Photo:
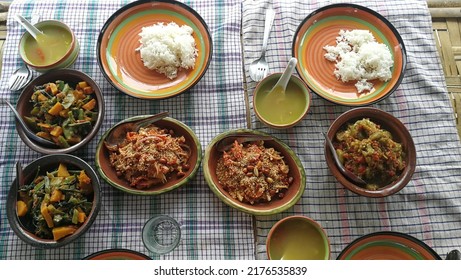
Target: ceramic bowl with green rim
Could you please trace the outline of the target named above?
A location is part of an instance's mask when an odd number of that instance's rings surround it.
[[[121,123],[144,119],[151,115],[142,115],[128,118],[115,125],[104,133],[97,146],[95,160],[96,168],[102,179],[117,189],[135,195],[158,195],[178,188],[185,185],[194,178],[202,160],[202,149],[199,139],[190,127],[176,119],[168,117],[155,122],[152,125],[164,130],[168,131],[169,136],[164,135],[169,138],[179,138],[184,137],[184,143],[181,142],[182,152],[188,153],[187,162],[181,166],[182,174],[176,169],[164,172],[165,176],[165,181],[145,186],[140,186],[142,181],[137,185],[130,184],[123,172],[117,171],[111,162],[110,157],[111,153],[117,153],[120,151],[109,151],[104,143],[107,137],[114,127]],[[160,146],[141,152],[145,155],[145,159],[148,160],[149,168],[162,168],[169,165],[175,168],[174,164],[166,163],[156,155],[161,147]],[[145,137],[145,147],[149,146],[150,141],[156,141],[154,136],[149,137]],[[146,175],[146,172],[142,172],[139,176],[144,176],[145,180],[155,179],[153,175]],[[127,172],[137,172],[134,168]],[[160,145],[167,141],[159,141]],[[147,159],[148,156],[153,159]],[[133,176],[128,177],[133,179]]]
[[[46,72],[53,69],[58,69],[70,67],[76,60],[79,54],[80,46],[76,36],[69,26],[62,22],[57,20],[46,20],[37,23],[35,26],[44,33],[39,43],[27,32],[24,33],[20,40],[19,47],[19,53],[24,62],[31,68],[39,72]]]
[[[358,238],[348,245],[339,255],[337,259],[340,260],[440,260],[441,258],[434,250],[422,241],[412,236],[403,233],[390,231],[382,231],[368,234]]]
[[[387,97],[398,88],[404,76],[407,62],[407,57],[404,42],[395,27],[384,17],[377,12],[359,5],[342,3],[325,6],[313,12],[304,19],[295,32],[292,48],[292,56],[298,58],[297,70],[300,76],[307,84],[311,90],[324,99],[337,104],[351,106],[364,106],[378,102]],[[391,77],[389,81],[369,80],[373,85],[370,91],[359,94],[355,85],[355,81],[343,82],[334,75],[336,62],[327,60],[324,56],[326,52],[323,48],[328,45],[335,46],[340,30],[350,31],[355,30],[369,30],[378,43],[385,44],[391,53],[393,64],[391,71]]]
[[[280,140],[265,133],[248,129],[238,129],[224,132],[213,138],[206,148],[203,161],[203,171],[206,182],[215,195],[226,204],[240,211],[257,216],[277,214],[290,208],[297,203],[303,194],[306,186],[305,170],[301,162],[293,150]],[[223,158],[231,154],[232,147],[224,143],[232,144],[234,140],[241,144],[246,146],[250,144],[254,147],[258,142],[253,141],[255,136],[269,137],[262,143],[266,154],[273,154],[273,150],[279,155],[272,157],[278,159],[282,156],[283,164],[275,159],[273,164],[269,164],[267,160],[263,160],[264,154],[254,155],[254,160],[237,162],[228,168],[236,174],[222,174],[217,171],[219,167],[218,161],[223,162]],[[237,178],[238,182],[226,182],[227,178]],[[248,194],[254,201],[247,200],[244,193]],[[278,186],[285,186],[277,191],[271,191]],[[283,178],[282,172],[286,175],[287,181],[277,178]],[[227,185],[234,184],[240,185],[235,188]],[[244,178],[243,173],[248,176],[248,180]],[[250,149],[244,154],[249,155]],[[255,148],[256,153],[261,148]]]
[[[99,35],[97,46],[97,59],[102,72],[107,80],[117,89],[131,96],[142,99],[166,99],[188,91],[203,77],[210,63],[212,55],[212,40],[207,26],[204,20],[195,10],[180,2],[170,0],[150,1],[143,0],[133,2],[119,9],[106,21]],[[140,54],[137,50],[140,46],[140,33],[142,28],[162,23],[167,24],[172,22],[180,26],[185,25],[191,27],[193,31],[192,35],[196,44],[197,54],[194,67],[187,69],[179,68],[178,74],[174,79],[169,79],[164,75],[145,67]]]

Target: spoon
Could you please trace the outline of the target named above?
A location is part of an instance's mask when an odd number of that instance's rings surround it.
[[[26,135],[26,136],[34,141],[39,143],[44,146],[49,147],[57,147],[57,145],[53,142],[46,139],[38,136],[33,132],[30,129],[24,121],[18,111],[6,100],[2,98],[2,102],[8,105],[18,121],[23,130]]]
[[[18,21],[28,32],[38,43],[43,43],[46,36],[42,31],[38,29],[30,22],[20,15],[15,15],[14,17],[16,21]]]
[[[125,121],[121,122],[114,127],[109,133],[104,142],[107,149],[111,151],[115,151],[118,149],[118,145],[122,143],[125,140],[127,132],[137,132],[141,128],[148,125],[160,120],[168,116],[170,114],[167,112],[163,112],[145,118],[132,121]]]
[[[332,142],[331,141],[323,131],[322,133],[325,138],[326,142],[335,161],[335,162],[341,173],[354,182],[361,185],[367,185],[367,183],[362,179],[350,171],[345,168],[339,159],[335,149]]]
[[[217,151],[222,152],[228,151],[234,144],[235,140],[236,141],[240,144],[248,142],[259,141],[268,141],[273,140],[273,138],[269,136],[251,134],[247,133],[243,133],[241,134],[236,134],[228,135],[219,141],[216,145],[216,147]]]
[[[270,99],[271,101],[270,96],[273,95],[280,95],[281,97],[285,94],[286,88],[294,69],[297,63],[297,59],[293,57],[289,60],[289,61],[287,66],[283,73],[277,82],[274,86],[268,93],[266,98]]]

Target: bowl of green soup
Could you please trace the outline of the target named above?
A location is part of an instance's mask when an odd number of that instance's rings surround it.
[[[271,90],[280,78],[283,73],[274,73],[262,80],[256,87],[253,96],[253,105],[256,116],[261,122],[270,127],[277,129],[286,129],[292,127],[301,122],[308,112],[310,107],[311,99],[311,95],[306,84],[301,79],[296,76],[292,75],[287,85],[285,92],[271,92]]]
[[[266,247],[268,258],[271,260],[328,260],[330,257],[330,246],[329,239],[325,231],[318,222],[308,217],[297,215],[284,218],[276,223],[274,225],[269,232],[266,243]]]
[[[74,63],[78,56],[80,48],[78,41],[74,33],[67,25],[60,21],[54,20],[47,20],[34,24],[43,34],[38,40],[34,39],[28,32],[24,33],[19,44],[19,53],[24,62],[31,68],[39,72],[45,72],[53,69],[57,69],[69,67]]]

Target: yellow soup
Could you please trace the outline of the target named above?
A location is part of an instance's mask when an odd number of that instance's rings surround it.
[[[28,36],[24,44],[24,49],[27,59],[34,65],[43,66],[55,63],[63,57],[71,47],[72,40],[72,36],[69,31],[62,27],[54,25],[45,26],[39,28],[45,34],[39,37],[42,39],[36,40],[31,36]]]
[[[289,82],[285,94],[282,90],[269,93],[274,85],[269,83],[262,86],[255,100],[255,105],[260,116],[268,122],[276,125],[291,124],[300,118],[305,112],[307,104],[307,99],[302,89],[295,82]]]
[[[280,224],[276,231],[273,233],[269,249],[270,253],[271,259],[276,260],[323,260],[328,257],[326,251],[327,245],[319,230],[312,225],[296,219],[292,219],[284,222],[285,223]]]

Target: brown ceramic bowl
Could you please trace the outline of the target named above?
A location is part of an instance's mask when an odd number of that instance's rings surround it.
[[[69,171],[76,170],[74,171],[84,170],[86,174],[90,177],[93,190],[92,199],[89,196],[88,200],[93,202],[91,211],[86,220],[82,225],[78,227],[77,231],[57,241],[50,239],[40,238],[35,235],[31,229],[26,227],[27,222],[26,218],[17,216],[16,203],[18,199],[17,185],[17,177],[12,183],[7,197],[6,208],[8,221],[11,228],[18,237],[26,243],[38,248],[45,249],[51,249],[60,247],[71,243],[81,236],[91,227],[97,216],[101,206],[101,191],[99,179],[95,172],[90,165],[83,160],[75,156],[66,154],[54,154],[52,155],[46,155],[33,161],[23,169],[23,184],[30,184],[36,176],[38,171],[42,174],[46,174],[46,172],[51,172],[57,169],[60,163],[65,164]]]
[[[373,122],[380,125],[381,129],[387,130],[391,133],[393,140],[401,144],[405,153],[406,167],[397,179],[387,185],[381,187],[376,190],[369,190],[352,182],[340,172],[327,145],[323,146],[327,165],[333,175],[344,187],[357,194],[368,197],[385,197],[396,193],[406,186],[412,177],[416,166],[416,152],[413,140],[409,132],[403,123],[391,114],[375,108],[369,107],[357,108],[348,111],[339,116],[331,125],[326,135],[334,142],[334,137],[337,132],[346,128],[348,124],[352,124],[358,120],[365,118],[369,118]]]
[[[251,204],[240,201],[230,196],[228,192],[224,190],[216,175],[216,168],[218,159],[222,156],[222,152],[217,150],[217,144],[220,140],[230,136],[238,136],[244,134],[268,136],[270,135],[258,131],[245,129],[233,130],[222,133],[215,137],[208,145],[205,152],[203,164],[203,170],[205,178],[211,190],[226,204],[238,210],[255,215],[270,215],[282,212],[293,206],[301,197],[305,189],[306,181],[304,168],[301,162],[297,156],[286,144],[274,137],[268,141],[264,141],[265,147],[271,147],[280,152],[289,168],[289,176],[293,177],[293,181],[282,199],[275,198],[271,201],[266,203],[259,203]]]
[[[157,127],[170,129],[174,131],[175,136],[184,136],[189,147],[191,154],[188,163],[191,167],[186,171],[184,176],[179,178],[175,176],[171,178],[169,178],[167,182],[147,189],[138,189],[130,186],[128,181],[121,177],[117,177],[116,170],[111,165],[109,157],[109,151],[103,143],[110,132],[116,125],[104,133],[99,142],[96,151],[96,155],[95,159],[96,163],[96,167],[99,174],[107,183],[118,189],[131,194],[140,195],[158,195],[175,189],[186,184],[193,179],[200,165],[202,157],[202,151],[200,141],[190,127],[173,118],[167,117],[154,123]],[[143,116],[137,116],[126,119],[121,122],[140,120],[149,116],[145,115]]]
[[[289,216],[279,221],[273,226],[269,232],[266,243],[266,250],[269,259],[274,260],[328,260],[330,257],[330,244],[329,239],[325,231],[319,223],[310,218],[303,216]]]
[[[62,69],[58,70],[53,70],[39,76],[25,87],[19,97],[16,108],[21,116],[30,116],[30,113],[33,108],[31,102],[29,101],[34,91],[34,87],[40,85],[50,82],[61,80],[69,84],[73,89],[78,82],[85,81],[94,89],[94,95],[97,101],[97,108],[98,116],[90,132],[78,143],[67,148],[55,147],[46,147],[28,138],[17,121],[16,122],[16,128],[21,139],[28,147],[37,152],[44,154],[54,154],[71,153],[85,146],[97,133],[103,121],[105,109],[104,99],[98,84],[90,77],[81,71],[70,69]]]

